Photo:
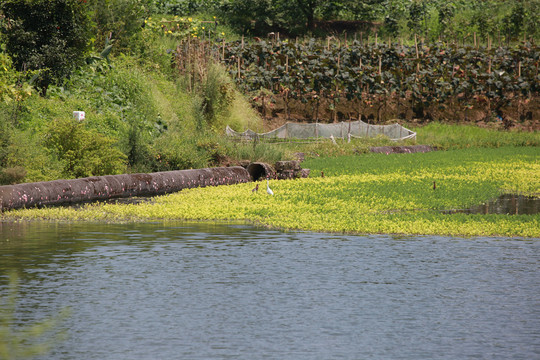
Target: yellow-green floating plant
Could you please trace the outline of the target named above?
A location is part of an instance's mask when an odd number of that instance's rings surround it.
[[[156,198],[151,202],[136,205],[102,204],[87,205],[81,209],[67,208],[31,209],[6,213],[5,218],[28,219],[130,221],[141,221],[161,219],[210,220],[245,220],[277,228],[356,233],[439,234],[443,235],[540,237],[540,215],[448,214],[442,210],[462,209],[481,204],[504,193],[518,193],[538,196],[540,192],[540,151],[533,147],[493,149],[472,149],[420,154],[374,154],[310,160],[303,165],[312,169],[313,177],[288,181],[271,180],[270,185],[276,196],[266,195],[266,182],[259,182],[259,192],[252,192],[254,184],[246,184],[192,189]],[[322,170],[326,177],[319,176]]]

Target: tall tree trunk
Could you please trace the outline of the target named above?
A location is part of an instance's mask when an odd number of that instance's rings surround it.
[[[307,27],[309,30],[313,30],[315,26],[315,18],[314,16],[316,7],[317,7],[318,0],[296,0],[297,3],[300,9],[306,18],[306,23]]]

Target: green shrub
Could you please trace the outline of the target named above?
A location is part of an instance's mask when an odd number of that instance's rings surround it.
[[[40,134],[32,130],[22,130],[11,127],[5,127],[0,135],[3,139],[0,148],[0,170],[3,174],[2,184],[54,180],[61,177],[63,164],[52,154],[44,147]]]
[[[6,53],[2,52],[0,47],[0,103],[11,105],[14,102],[21,102],[33,94],[33,89],[28,82],[23,81],[25,77],[23,73],[16,72],[13,66],[10,56]]]
[[[148,16],[149,4],[151,2],[144,0],[86,0],[92,19],[96,26],[96,44],[100,49],[105,42],[105,39],[111,37],[116,40],[116,45],[115,50],[124,51],[130,49],[130,42],[134,36],[141,30],[144,22],[144,18]]]
[[[165,171],[195,168],[204,168],[209,165],[210,157],[206,151],[197,146],[197,139],[193,137],[183,137],[178,133],[167,133],[156,140],[154,147],[154,158],[156,162],[156,170],[161,171]]]
[[[55,120],[50,124],[45,141],[45,145],[55,153],[57,157],[64,162],[63,176],[68,177],[84,177],[123,173],[126,168],[126,156],[118,149],[114,147],[116,140],[112,138],[102,135],[95,131],[86,129],[84,123],[79,123],[72,119],[60,118]]]
[[[264,143],[231,143],[232,146],[229,149],[229,153],[232,158],[254,162],[260,161],[262,162],[273,163],[277,161],[282,160],[286,157],[286,151],[279,145]]]
[[[12,167],[3,169],[0,169],[0,185],[5,185],[21,183],[26,175],[26,169],[20,166],[16,167]]]

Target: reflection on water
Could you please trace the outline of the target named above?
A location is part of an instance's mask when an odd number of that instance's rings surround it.
[[[464,209],[445,211],[446,213],[488,214],[527,215],[532,215],[540,213],[540,197],[528,196],[512,194],[503,194],[498,198],[481,205],[474,206],[468,209]]]
[[[70,305],[73,313],[66,323],[69,338],[43,359],[315,359],[453,359],[470,358],[531,359],[540,357],[540,307],[537,299],[540,286],[540,240],[534,239],[362,236],[273,231],[246,225],[163,223],[111,225],[104,224],[0,223],[0,295],[6,292],[8,271],[13,268],[19,273],[21,282],[17,321],[19,325],[32,323]]]

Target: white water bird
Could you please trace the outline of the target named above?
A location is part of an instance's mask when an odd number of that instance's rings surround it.
[[[269,180],[267,177],[267,193],[270,195],[274,195],[274,191],[273,193],[272,189],[270,189],[269,184]]]

